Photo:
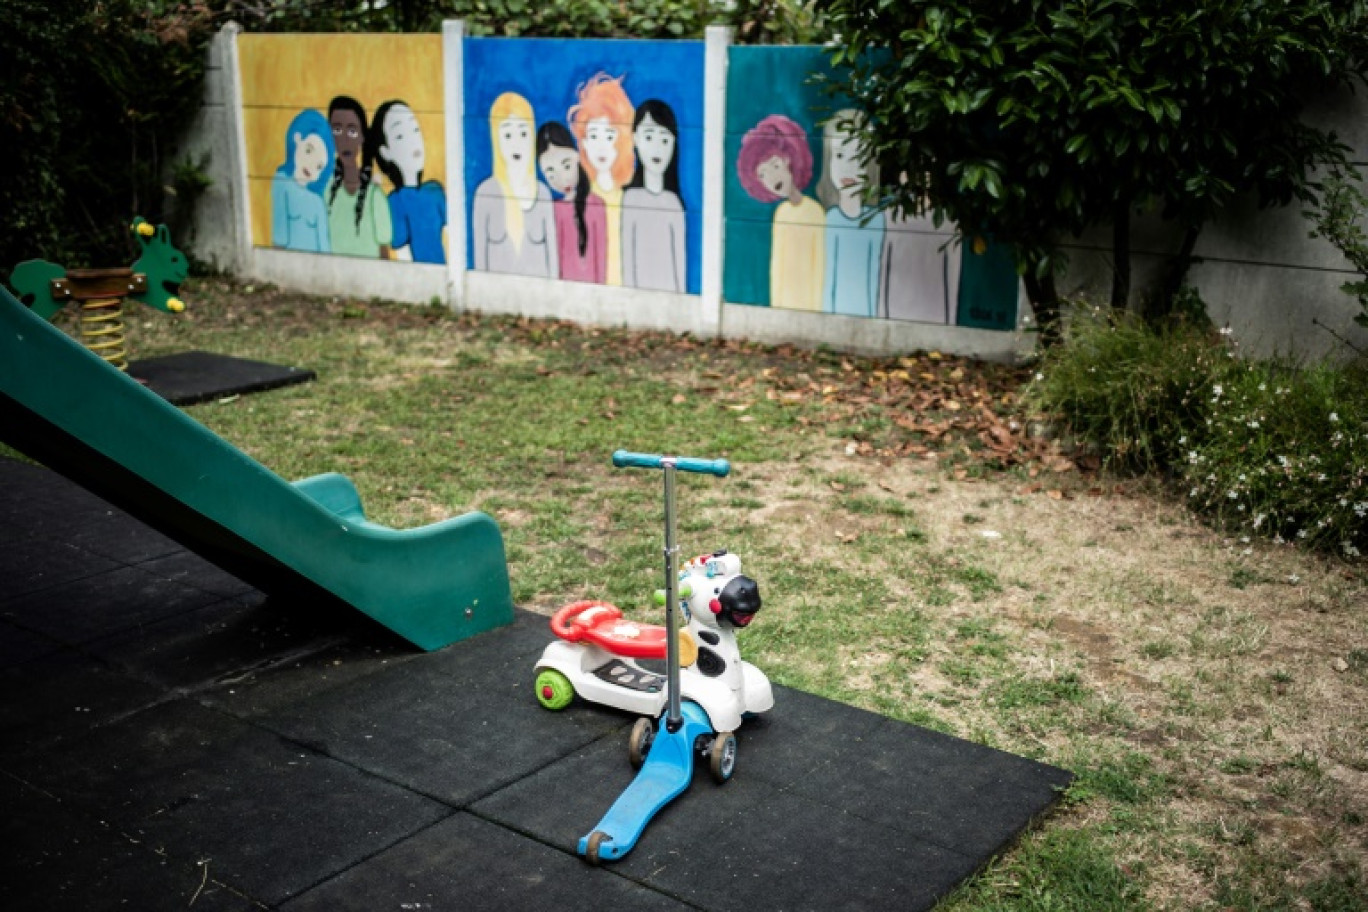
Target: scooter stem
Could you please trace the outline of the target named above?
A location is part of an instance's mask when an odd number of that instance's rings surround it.
[[[671,733],[677,732],[683,724],[680,693],[680,652],[677,615],[678,603],[678,559],[679,549],[676,542],[676,509],[675,486],[676,460],[671,457],[665,457],[661,459],[664,479],[665,531],[665,571],[668,708],[666,718],[666,728]]]

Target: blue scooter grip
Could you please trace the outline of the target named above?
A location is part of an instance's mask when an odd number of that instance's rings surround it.
[[[678,470],[704,474],[710,474],[720,477],[726,477],[730,471],[730,463],[725,459],[712,460],[684,457],[672,457]],[[614,467],[661,468],[664,457],[657,454],[649,454],[635,453],[624,450],[613,452],[612,460]]]

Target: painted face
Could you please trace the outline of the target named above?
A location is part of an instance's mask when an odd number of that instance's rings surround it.
[[[382,127],[385,142],[380,151],[403,172],[407,180],[416,181],[417,174],[425,168],[425,148],[420,126],[411,109],[405,105],[396,104],[387,111]]]
[[[663,175],[668,167],[674,155],[676,138],[671,131],[655,122],[649,114],[644,116],[633,137],[638,156],[644,170],[650,174]]]
[[[777,197],[784,199],[789,196],[793,187],[793,179],[792,172],[788,159],[781,156],[775,155],[761,162],[756,169],[757,176],[761,183]]]
[[[578,181],[579,157],[574,149],[552,146],[539,156],[539,164],[543,175],[552,190],[566,196],[573,194]]]
[[[327,150],[323,139],[315,134],[303,135],[297,132],[294,137],[295,145],[294,166],[294,179],[300,186],[306,186],[316,180],[327,164]]]
[[[337,155],[339,159],[350,164],[360,165],[363,136],[363,132],[360,119],[356,112],[348,109],[337,109],[330,115],[330,124]]]
[[[499,151],[510,173],[522,173],[527,170],[534,154],[534,138],[532,124],[524,118],[510,117],[499,124],[497,133],[499,140]]]
[[[590,120],[586,127],[584,146],[588,157],[596,172],[608,172],[617,159],[617,150],[615,144],[618,134],[618,128],[610,123],[606,116]]]
[[[866,169],[860,158],[861,144],[857,135],[844,131],[839,131],[833,138],[829,171],[832,181],[843,193],[854,192],[862,189],[867,177]]]

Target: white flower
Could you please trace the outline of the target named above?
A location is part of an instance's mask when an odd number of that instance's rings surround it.
[[[1300,582],[1300,576],[1294,573],[1289,575],[1287,579],[1289,583],[1294,585]]]
[[[1308,532],[1304,529],[1297,531],[1296,536],[1299,539],[1306,539]]]
[[[1200,462],[1201,458],[1199,453],[1194,450],[1189,452],[1188,457],[1189,461],[1194,464]]]
[[[1230,499],[1237,499],[1239,493],[1233,489],[1227,492],[1227,497]]]
[[[1219,333],[1224,336],[1228,336],[1232,334],[1233,331],[1229,325],[1222,327],[1219,331]]]
[[[1043,373],[1037,372],[1034,378],[1037,381],[1043,381],[1044,377]]]
[[[1216,398],[1220,397],[1223,393],[1224,389],[1222,384],[1217,383],[1213,387],[1213,397]]]
[[[1186,435],[1184,435],[1179,437],[1178,444],[1181,445],[1185,445],[1187,441]]]
[[[1266,391],[1267,387],[1265,383],[1260,383],[1258,389],[1261,391]]]
[[[1258,428],[1260,424],[1258,420],[1253,420],[1248,423],[1248,427],[1254,429]]]
[[[1253,528],[1258,529],[1262,524],[1266,518],[1266,514],[1261,513],[1256,516],[1253,521]]]
[[[1329,415],[1329,421],[1334,422],[1339,422],[1339,417],[1336,412],[1331,412]]]

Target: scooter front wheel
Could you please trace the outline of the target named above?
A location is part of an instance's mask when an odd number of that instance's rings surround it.
[[[644,764],[645,760],[655,736],[655,728],[652,720],[644,717],[638,719],[632,729],[629,740],[629,760],[633,769],[640,770]]]
[[[723,784],[730,780],[734,772],[737,754],[737,742],[734,734],[730,732],[719,733],[714,739],[708,753],[710,774],[716,783]]]

